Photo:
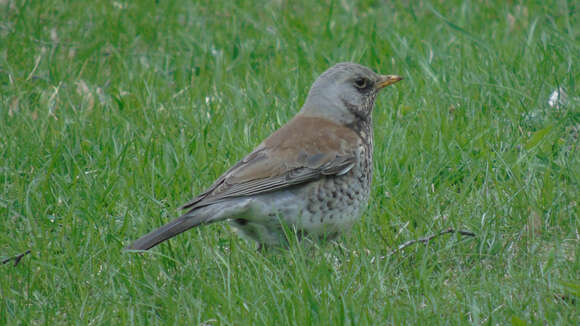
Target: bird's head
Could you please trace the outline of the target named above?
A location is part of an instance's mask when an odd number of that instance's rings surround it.
[[[306,116],[312,116],[326,118],[345,125],[351,124],[361,120],[368,120],[371,115],[377,93],[383,88],[401,80],[401,77],[394,75],[381,75],[364,66],[353,63],[348,62],[337,64],[326,71],[315,81],[310,90],[304,105],[299,113]]]

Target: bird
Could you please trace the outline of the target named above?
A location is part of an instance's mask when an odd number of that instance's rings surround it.
[[[362,65],[350,62],[343,62],[330,67],[314,81],[300,110],[292,119],[268,137],[251,152],[231,167],[208,188],[181,208],[186,211],[183,215],[138,239],[128,246],[129,250],[147,250],[177,235],[198,226],[227,220],[232,228],[243,237],[258,242],[258,248],[288,245],[287,230],[292,229],[301,239],[305,236],[315,239],[331,240],[350,229],[360,217],[369,200],[373,169],[373,135],[372,114],[377,94],[382,89],[403,79],[397,75],[381,75]]]

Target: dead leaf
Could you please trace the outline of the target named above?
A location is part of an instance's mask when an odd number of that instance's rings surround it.
[[[19,108],[19,98],[16,96],[14,96],[10,102],[8,115],[11,117],[16,113],[18,112]]]

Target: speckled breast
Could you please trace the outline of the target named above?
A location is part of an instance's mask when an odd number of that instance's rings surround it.
[[[317,182],[310,185],[310,189],[305,209],[302,215],[302,224],[301,228],[309,234],[325,234],[326,237],[332,238],[339,233],[349,229],[355,221],[359,219],[368,201],[370,194],[372,175],[372,147],[368,146],[360,146],[358,155],[359,159],[357,164],[347,173],[343,175],[326,177]]]

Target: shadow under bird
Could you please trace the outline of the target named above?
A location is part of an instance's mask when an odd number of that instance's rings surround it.
[[[282,245],[287,242],[284,228],[284,224],[303,234],[317,238],[331,239],[350,228],[359,218],[369,199],[372,176],[373,143],[372,114],[376,96],[380,90],[403,79],[395,75],[381,75],[364,66],[353,63],[339,63],[324,72],[313,84],[302,108],[295,117],[267,138],[256,148],[222,175],[204,192],[182,207],[187,212],[180,217],[138,239],[127,248],[131,250],[146,250],[193,227],[226,220],[242,235],[258,242],[260,246]]]

